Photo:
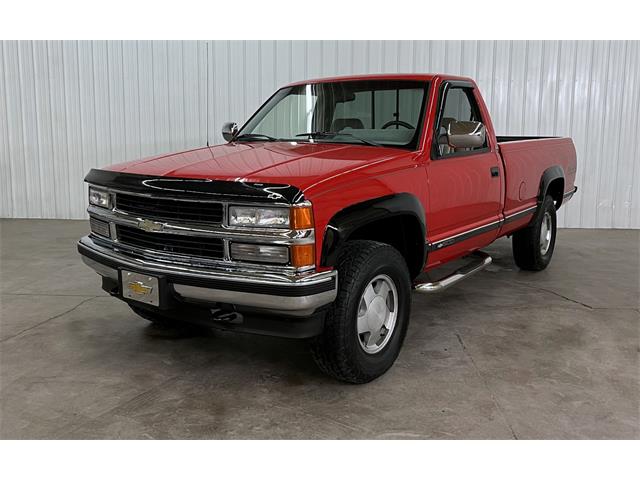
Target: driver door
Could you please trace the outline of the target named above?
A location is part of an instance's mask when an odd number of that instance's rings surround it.
[[[503,175],[501,161],[488,134],[484,145],[476,148],[455,149],[448,146],[446,132],[448,125],[451,121],[479,121],[486,124],[477,98],[479,94],[472,83],[464,82],[446,82],[441,86],[431,156],[427,167],[430,212],[428,228],[428,240],[431,253],[429,264],[436,264],[480,248],[492,242],[497,236],[501,210]]]

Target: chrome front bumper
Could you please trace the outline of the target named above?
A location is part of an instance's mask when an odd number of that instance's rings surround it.
[[[261,310],[266,313],[297,317],[305,317],[313,314],[317,309],[334,301],[337,293],[337,272],[278,273],[260,272],[239,268],[218,270],[164,263],[134,257],[99,245],[89,236],[85,236],[78,243],[78,250],[84,262],[103,277],[118,282],[120,268],[151,275],[162,276],[173,291],[182,301],[194,303],[224,304]]]

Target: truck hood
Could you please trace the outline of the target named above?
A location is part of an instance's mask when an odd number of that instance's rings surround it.
[[[338,144],[316,143],[275,142],[271,143],[241,143],[220,145],[171,154],[152,157],[107,167],[108,170],[135,174],[181,178],[203,178],[217,180],[271,183],[294,185],[303,191],[329,178],[337,176],[369,164],[407,154],[406,150],[393,148]]]

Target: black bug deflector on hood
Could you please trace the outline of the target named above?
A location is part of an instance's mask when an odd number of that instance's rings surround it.
[[[183,198],[201,199],[205,196],[221,201],[226,199],[293,204],[304,201],[304,195],[298,188],[290,185],[204,179],[196,179],[150,176],[96,169],[92,169],[84,179],[88,183],[105,187],[139,193],[173,196],[178,195]]]

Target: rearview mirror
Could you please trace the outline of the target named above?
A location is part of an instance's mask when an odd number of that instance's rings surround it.
[[[237,123],[233,122],[227,122],[223,124],[222,131],[222,135],[225,140],[229,142],[233,140],[237,134],[238,132],[238,127]]]
[[[481,122],[471,121],[451,121],[447,129],[447,142],[450,147],[455,148],[476,148],[481,147],[485,144],[486,136],[486,128]]]

